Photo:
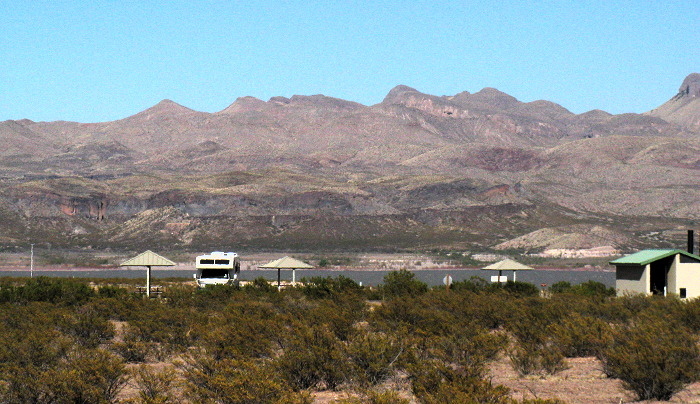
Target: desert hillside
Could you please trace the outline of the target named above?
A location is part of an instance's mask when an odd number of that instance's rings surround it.
[[[322,95],[274,97],[267,101],[243,96],[217,113],[197,112],[168,99],[125,119],[99,123],[10,121],[0,122],[0,138],[5,146],[0,152],[0,242],[7,249],[32,242],[64,247],[135,247],[271,249],[384,249],[448,248],[486,250],[505,245],[533,251],[553,245],[562,248],[610,247],[626,249],[682,243],[676,232],[700,220],[700,82],[698,73],[690,74],[670,101],[647,113],[613,115],[599,109],[577,115],[550,101],[522,102],[493,88],[438,97],[401,84],[390,91],[381,103],[369,106]],[[521,237],[549,227],[573,236],[529,243]]]

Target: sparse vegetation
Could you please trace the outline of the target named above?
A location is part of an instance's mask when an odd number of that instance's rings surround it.
[[[519,374],[546,377],[566,369],[568,358],[597,356],[610,377],[617,378],[641,399],[668,399],[700,376],[700,355],[696,346],[698,329],[697,302],[639,296],[614,297],[595,284],[574,287],[555,285],[562,290],[545,297],[531,291],[535,286],[519,283],[492,286],[478,279],[457,282],[449,292],[441,287],[431,289],[404,270],[389,273],[381,287],[384,301],[367,303],[371,291],[346,278],[312,278],[297,287],[278,290],[262,278],[242,288],[216,287],[201,290],[179,284],[168,289],[161,299],[144,299],[110,281],[89,288],[86,282],[56,278],[4,279],[0,286],[0,402],[50,402],[77,401],[101,403],[228,402],[310,403],[317,390],[342,391],[350,402],[402,403],[411,397],[421,403],[462,402],[516,403],[508,389],[490,381],[488,374],[489,363],[499,358],[510,358],[511,365]],[[134,390],[125,396],[123,388],[128,384]],[[386,386],[404,386],[393,391]]]

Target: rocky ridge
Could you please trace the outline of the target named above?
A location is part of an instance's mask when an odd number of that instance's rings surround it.
[[[0,241],[7,247],[38,240],[55,245],[121,247],[150,244],[183,248],[296,248],[329,249],[454,248],[587,248],[608,244],[620,249],[659,243],[647,234],[691,225],[700,219],[700,75],[692,74],[685,79],[677,95],[660,107],[645,114],[612,115],[600,109],[577,115],[550,101],[522,102],[493,88],[447,96],[428,95],[408,86],[396,86],[380,104],[369,106],[321,95],[274,97],[267,101],[244,96],[216,114],[195,111],[168,100],[122,120],[101,123],[0,121],[0,137],[7,146],[0,151],[0,217]],[[557,228],[558,242],[541,241],[541,237],[517,238],[544,228]]]

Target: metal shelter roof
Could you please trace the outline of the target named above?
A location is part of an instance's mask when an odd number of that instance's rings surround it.
[[[263,265],[259,266],[259,268],[287,269],[311,269],[315,267],[299,260],[287,256],[282,258],[275,260]]]
[[[686,251],[678,249],[647,249],[649,250],[644,250],[622,257],[610,262],[613,265],[638,265],[642,266],[661,259],[678,254],[681,254],[697,261],[700,262],[700,256],[689,253]]]
[[[154,266],[176,266],[175,262],[174,262],[151,251],[148,250],[136,256],[121,263],[120,266],[145,266],[149,267]]]
[[[533,268],[510,259],[507,259],[500,261],[482,268],[484,270],[500,270],[498,271],[507,270],[533,270]]]

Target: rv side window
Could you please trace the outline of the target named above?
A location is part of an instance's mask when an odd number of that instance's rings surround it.
[[[200,264],[213,264],[216,262],[212,259],[201,259],[200,262]]]
[[[229,260],[221,259],[217,259],[216,261],[215,259],[215,264],[223,265],[227,265],[229,264]]]
[[[686,298],[687,295],[686,288],[680,288],[680,298]]]

